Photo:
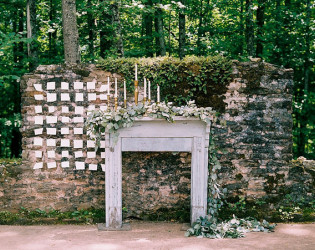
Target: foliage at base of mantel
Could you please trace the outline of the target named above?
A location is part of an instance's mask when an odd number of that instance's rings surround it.
[[[205,237],[206,238],[213,238],[211,239],[220,238],[240,238],[245,236],[245,233],[252,232],[273,232],[274,228],[275,228],[276,224],[270,224],[264,220],[260,222],[253,218],[238,219],[234,215],[231,220],[225,221],[219,223],[213,222],[212,219],[207,217],[198,219],[193,225],[194,226],[186,231],[185,236],[192,236],[196,236],[201,238]]]

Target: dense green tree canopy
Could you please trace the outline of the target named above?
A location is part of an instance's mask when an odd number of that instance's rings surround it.
[[[189,55],[223,55],[230,59],[247,60],[249,56],[259,57],[268,62],[288,68],[293,68],[295,72],[294,103],[294,156],[302,155],[315,158],[315,131],[314,50],[314,1],[306,0],[182,0],[175,1],[165,0],[76,0],[80,53],[82,62],[96,62],[101,58],[105,59],[121,57],[148,57],[164,55],[178,57]],[[0,92],[1,96],[0,107],[0,157],[18,156],[20,150],[17,150],[19,137],[18,131],[20,107],[19,94],[19,77],[33,68],[35,64],[51,64],[64,62],[62,15],[62,0],[0,0]],[[27,19],[27,6],[31,6],[35,3],[35,8],[30,8],[30,19]],[[33,29],[32,37],[27,35],[29,24]]]

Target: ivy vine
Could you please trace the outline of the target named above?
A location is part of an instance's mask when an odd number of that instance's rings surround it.
[[[132,126],[136,118],[148,117],[157,118],[162,118],[169,122],[173,122],[175,116],[190,117],[195,117],[208,124],[217,122],[217,112],[209,107],[197,107],[194,101],[190,101],[185,105],[179,107],[167,102],[157,103],[140,103],[137,105],[134,104],[125,108],[119,107],[116,111],[109,108],[104,111],[100,110],[92,111],[89,115],[85,124],[87,130],[87,134],[92,138],[96,140],[96,145],[98,145],[102,136],[105,131],[118,135],[118,129]],[[201,217],[194,223],[192,228],[188,229],[185,235],[190,236],[194,235],[199,237],[216,238],[222,238],[227,237],[234,238],[243,237],[246,232],[255,231],[271,232],[275,226],[265,221],[261,223],[253,218],[239,219],[235,217],[231,220],[223,222],[219,222],[219,211],[224,203],[224,195],[227,191],[227,188],[222,189],[218,182],[218,172],[221,168],[220,162],[217,158],[216,149],[213,138],[213,134],[211,134],[209,144],[209,158],[208,166],[209,170],[208,187],[208,214],[205,218]]]

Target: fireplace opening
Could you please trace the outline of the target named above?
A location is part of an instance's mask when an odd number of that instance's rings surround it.
[[[191,177],[191,153],[183,152],[123,152],[122,167],[122,207],[124,220],[135,219],[157,221],[169,221],[190,222],[190,207]]]

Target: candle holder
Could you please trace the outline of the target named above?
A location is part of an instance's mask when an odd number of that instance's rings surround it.
[[[151,104],[151,99],[148,99],[148,103]]]
[[[107,95],[108,108],[109,106],[110,108],[110,95]]]
[[[138,80],[136,80],[134,81],[135,85],[135,103],[137,106],[138,102],[138,96],[139,92],[138,87]]]
[[[117,111],[118,103],[118,98],[116,96],[114,99],[115,109],[115,111]]]
[[[143,104],[147,103],[146,102],[146,97],[143,97]]]
[[[124,99],[124,108],[127,108],[127,101],[128,100]]]

